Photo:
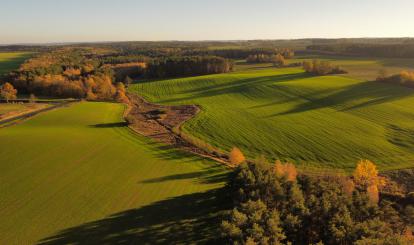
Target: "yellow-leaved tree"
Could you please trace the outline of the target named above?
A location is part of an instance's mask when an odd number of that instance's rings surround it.
[[[376,165],[372,162],[368,160],[360,160],[358,163],[353,175],[355,183],[361,187],[366,189],[368,197],[372,203],[378,203],[379,199],[379,188],[382,188],[386,183],[384,178],[378,176],[378,171]]]
[[[241,150],[234,146],[229,155],[229,160],[232,165],[238,165],[245,161],[246,160],[243,153],[242,154]]]
[[[353,175],[355,182],[359,185],[364,187],[368,187],[369,185],[373,184],[377,181],[378,175],[378,171],[375,164],[372,162],[368,160],[360,160],[357,164],[356,168]]]

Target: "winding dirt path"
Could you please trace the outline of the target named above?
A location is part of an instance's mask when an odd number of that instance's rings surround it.
[[[229,163],[227,157],[223,154],[213,154],[206,150],[197,146],[183,138],[181,134],[181,126],[187,121],[194,117],[200,112],[200,108],[195,105],[187,105],[171,106],[155,104],[147,101],[142,97],[136,94],[128,93],[127,95],[130,100],[129,106],[125,114],[125,117],[128,122],[131,129],[140,134],[166,144],[200,156],[205,157],[224,164],[229,167],[233,167]]]

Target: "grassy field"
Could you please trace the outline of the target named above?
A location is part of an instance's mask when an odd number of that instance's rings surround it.
[[[24,104],[11,104],[1,103],[0,106],[0,117],[4,114],[17,111],[21,111],[25,109],[26,107],[26,105]]]
[[[216,237],[216,215],[219,210],[217,203],[217,192],[226,176],[226,171],[223,167],[204,159],[183,153],[134,134],[124,124],[121,118],[124,107],[120,104],[82,102],[41,114],[21,124],[6,128],[0,129],[0,244],[90,244],[153,243],[165,241],[176,243],[188,243]]]
[[[375,80],[378,75],[380,70],[383,69],[390,75],[398,73],[402,70],[407,70],[414,71],[414,59],[410,58],[379,58],[357,57],[331,56],[326,55],[324,56],[308,56],[298,57],[295,59],[293,59],[289,62],[301,62],[304,60],[310,60],[313,58],[321,59],[322,60],[326,60],[343,68],[349,73],[344,75],[344,76],[358,79],[371,81]]]
[[[18,68],[20,65],[22,63],[29,57],[33,54],[32,53],[24,52],[0,52],[0,75],[11,71]]]
[[[251,158],[264,154],[270,159],[281,159],[293,161],[302,168],[315,169],[342,169],[349,172],[360,158],[366,158],[376,162],[381,170],[414,167],[414,90],[403,87],[370,82],[359,77],[339,76],[309,77],[299,68],[266,68],[266,65],[244,67],[233,73],[156,81],[145,81],[136,83],[130,89],[157,103],[170,104],[199,104],[203,111],[194,119],[184,125],[184,130],[214,145],[227,150],[234,146],[238,146]]]

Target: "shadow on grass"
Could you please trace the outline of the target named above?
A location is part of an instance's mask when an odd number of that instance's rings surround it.
[[[2,61],[0,61],[0,76],[2,76],[7,75],[3,73],[5,73],[9,72],[13,70],[18,69],[20,64],[22,63],[32,55],[28,54],[22,54],[15,57],[9,58],[11,59],[6,59]]]
[[[204,192],[185,195],[166,200],[161,201],[136,209],[129,210],[115,214],[103,219],[88,223],[62,231],[55,235],[40,240],[37,244],[47,245],[70,244],[174,244],[181,243],[185,244],[194,243],[208,243],[215,244],[220,243],[219,226],[222,213],[230,207],[225,206],[228,202],[224,188]]]
[[[189,96],[179,98],[169,99],[161,101],[163,103],[171,103],[190,100],[216,96],[220,95],[231,94],[243,93],[247,91],[252,88],[256,87],[269,85],[280,82],[284,82],[309,77],[309,75],[303,72],[303,73],[286,74],[270,76],[255,77],[253,78],[237,80],[231,82],[204,86],[200,85],[198,88],[185,91]]]
[[[108,123],[100,124],[90,125],[90,127],[99,128],[109,128],[120,127],[124,127],[128,126],[128,123],[126,122],[117,122],[113,123]]]
[[[192,172],[188,173],[165,176],[158,178],[149,179],[139,182],[142,183],[156,183],[170,181],[188,179],[198,179],[200,183],[207,184],[218,183],[222,183],[226,181],[230,172],[226,170],[223,166],[218,165],[216,166],[209,167],[204,170]]]
[[[288,111],[268,116],[269,117],[298,113],[308,111],[321,109],[329,107],[342,112],[380,104],[394,101],[414,95],[414,89],[403,88],[392,85],[370,81],[368,82],[362,82],[348,87],[344,89],[324,97],[315,99],[313,96],[318,97],[322,96],[314,93],[312,96],[304,97],[307,101]]]

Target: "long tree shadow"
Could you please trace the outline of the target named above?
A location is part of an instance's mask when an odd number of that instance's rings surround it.
[[[14,57],[0,61],[0,77],[6,74],[1,74],[3,72],[10,71],[18,68],[20,66],[18,65],[22,63],[31,55],[23,54],[16,57]]]
[[[326,96],[318,96],[316,93],[311,96],[302,96],[302,98],[306,99],[306,102],[301,104],[290,110],[272,115],[268,116],[269,117],[305,112],[305,111],[316,110],[329,107],[339,111],[347,111],[389,102],[397,100],[414,95],[414,90],[409,88],[405,88],[393,85],[383,84],[376,82],[369,81],[367,82],[363,82],[352,85],[344,89]],[[316,98],[321,97],[323,98]]]
[[[128,123],[126,122],[116,122],[112,123],[106,123],[100,124],[90,125],[90,127],[97,128],[111,128],[120,127],[124,127],[128,126]]]
[[[292,74],[286,74],[270,76],[257,77],[246,79],[236,80],[231,82],[219,84],[210,85],[206,86],[200,86],[197,88],[185,91],[185,93],[190,95],[178,98],[163,100],[162,103],[171,103],[190,100],[203,98],[210,97],[227,94],[238,93],[242,93],[247,91],[251,88],[260,86],[274,84],[272,83],[282,82],[309,77],[306,73],[296,73]]]
[[[40,240],[37,244],[47,245],[70,244],[171,244],[208,243],[215,244],[220,243],[218,229],[221,217],[224,211],[229,208],[226,194],[223,188],[203,192],[185,195],[158,202],[136,209],[128,210],[120,213],[114,214],[106,218],[64,230],[55,235]]]
[[[169,181],[188,179],[198,179],[201,183],[205,184],[218,183],[222,183],[226,181],[230,172],[222,166],[220,165],[216,165],[203,169],[203,170],[187,173],[170,175],[157,178],[147,179],[140,182],[141,183],[157,183]]]

